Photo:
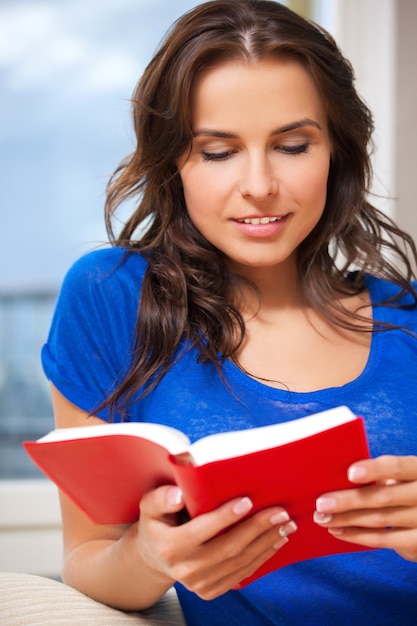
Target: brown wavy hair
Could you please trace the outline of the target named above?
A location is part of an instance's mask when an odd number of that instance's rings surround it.
[[[342,55],[334,40],[323,28],[303,18],[277,2],[266,0],[216,0],[199,5],[187,13],[174,24],[138,83],[133,96],[133,114],[137,143],[135,151],[119,166],[108,185],[105,215],[110,242],[132,253],[139,252],[145,255],[149,264],[142,286],[139,309],[128,372],[104,403],[113,411],[125,411],[131,401],[154,387],[174,361],[182,344],[198,347],[200,362],[212,361],[221,369],[222,359],[232,358],[243,339],[245,327],[234,296],[239,279],[229,271],[224,255],[201,235],[188,216],[176,160],[190,147],[192,139],[191,94],[195,78],[203,69],[226,60],[253,62],[276,56],[294,59],[301,63],[313,78],[326,110],[332,149],[326,204],[321,220],[300,246],[298,252],[298,272],[301,292],[306,302],[334,322],[347,328],[370,331],[359,314],[348,315],[334,304],[334,294],[356,294],[364,290],[363,273],[368,272],[395,283],[416,302],[417,295],[411,284],[417,253],[412,239],[367,201],[371,175],[370,153],[373,124],[371,113],[355,90],[352,66]],[[116,210],[121,203],[136,198],[136,208],[117,236],[112,226]],[[356,268],[355,280],[347,280],[346,273]]]

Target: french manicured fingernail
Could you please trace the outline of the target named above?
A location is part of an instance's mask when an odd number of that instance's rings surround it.
[[[289,542],[289,541],[288,537],[284,536],[282,536],[278,542],[273,545],[273,547],[276,551],[277,550],[283,547],[283,544],[285,544]]]
[[[286,524],[280,527],[278,532],[281,536],[281,537],[285,538],[292,534],[296,532],[298,527],[294,521],[291,521]]]
[[[330,523],[332,519],[332,515],[317,511],[315,511],[313,517],[315,523],[320,524],[325,524]]]
[[[344,530],[343,528],[330,528],[332,529],[328,529],[328,532],[333,535],[338,536],[343,534]]]
[[[168,490],[167,497],[167,502],[169,506],[177,506],[182,502],[183,496],[181,489],[177,487],[173,486]]]
[[[323,497],[319,497],[316,502],[316,510],[321,513],[327,513],[332,511],[336,508],[337,502],[335,498],[329,496],[325,496]]]
[[[361,466],[351,466],[348,471],[348,478],[350,482],[355,482],[363,480],[366,476],[367,472],[365,467]]]
[[[253,505],[252,501],[248,497],[244,497],[236,503],[234,504],[233,509],[232,509],[234,513],[238,515],[242,515],[248,512],[252,509]]]
[[[283,523],[289,522],[290,518],[287,512],[285,511],[281,511],[281,512],[274,514],[270,519],[271,524],[274,525],[285,524]]]

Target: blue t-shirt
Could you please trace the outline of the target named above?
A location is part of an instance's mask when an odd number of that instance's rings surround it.
[[[199,364],[196,349],[186,350],[165,376],[155,390],[131,408],[130,420],[169,424],[185,432],[192,441],[211,433],[247,428],[290,420],[344,404],[364,417],[372,454],[417,455],[417,338],[399,329],[374,333],[367,365],[361,375],[346,385],[306,393],[292,392],[268,386],[246,375],[228,360],[224,365],[225,384],[212,364]],[[376,550],[325,557],[302,562],[277,570],[239,591],[232,591],[213,601],[203,601],[178,584],[177,589],[187,622],[191,626],[243,625],[252,626],[282,625],[287,626],[325,625],[349,626],[369,623],[375,626],[409,626],[417,624],[417,564],[406,561],[390,550]],[[47,343],[43,349],[42,358],[45,374],[68,400],[85,411],[92,411],[102,402],[126,369],[146,262],[139,253],[126,256],[120,247],[94,251],[80,259],[68,272],[61,290]],[[367,276],[367,284],[374,307],[374,319],[399,325],[417,333],[417,311],[375,305],[394,294],[398,288],[384,281]],[[107,410],[98,415],[108,420]]]

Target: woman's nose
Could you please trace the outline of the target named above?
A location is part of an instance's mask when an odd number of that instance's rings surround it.
[[[262,157],[258,156],[254,158],[249,158],[242,171],[240,186],[240,192],[245,197],[260,201],[276,195],[278,191],[278,184],[276,175],[270,162],[265,156]]]

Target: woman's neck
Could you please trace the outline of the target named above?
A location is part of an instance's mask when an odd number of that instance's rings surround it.
[[[234,272],[244,278],[245,282],[240,283],[238,295],[238,306],[245,318],[267,314],[273,312],[275,316],[279,311],[286,312],[291,310],[304,308],[303,296],[300,290],[300,283],[295,263],[289,263],[276,267],[244,267],[232,268]]]

